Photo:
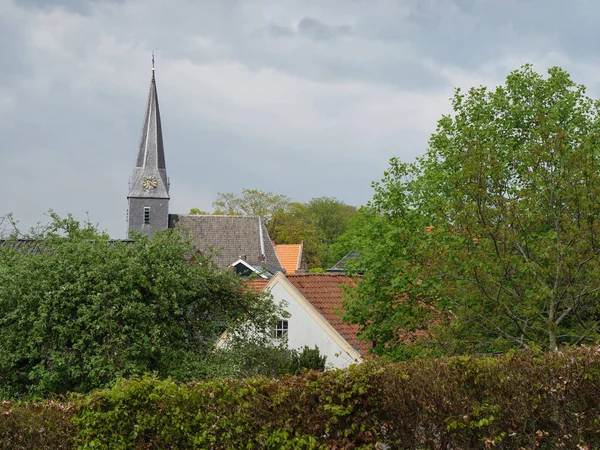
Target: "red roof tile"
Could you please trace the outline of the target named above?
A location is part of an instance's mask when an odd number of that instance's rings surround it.
[[[257,278],[255,279],[251,279],[246,281],[246,285],[251,292],[257,293],[261,291],[266,285],[269,281],[268,279]]]
[[[275,249],[280,262],[282,266],[285,270],[287,274],[295,274],[300,267],[301,260],[302,254],[302,244],[276,244]]]
[[[287,278],[294,286],[317,310],[349,344],[363,355],[367,354],[371,346],[370,344],[358,340],[357,335],[359,329],[358,325],[345,323],[340,319],[343,312],[342,301],[343,293],[342,286],[346,285],[353,286],[356,284],[354,280],[341,274],[327,273],[319,273],[317,274],[308,274],[286,275]]]

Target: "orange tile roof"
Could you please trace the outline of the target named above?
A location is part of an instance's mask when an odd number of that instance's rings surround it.
[[[246,285],[251,292],[256,293],[260,292],[266,285],[270,280],[268,279],[257,278],[255,279],[251,279],[246,281]]]
[[[355,286],[356,284],[354,280],[341,274],[327,273],[317,273],[315,274],[307,274],[287,275],[286,277],[296,288],[338,332],[352,347],[359,351],[362,355],[366,355],[371,347],[370,344],[358,340],[357,335],[360,329],[358,325],[346,323],[341,320],[341,313],[343,313],[342,300],[343,293],[342,286],[344,285]]]
[[[302,244],[277,244],[275,247],[276,252],[282,266],[285,270],[287,274],[295,274],[298,269],[300,268],[300,264],[302,255]]]

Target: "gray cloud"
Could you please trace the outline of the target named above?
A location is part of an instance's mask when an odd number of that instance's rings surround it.
[[[326,41],[338,38],[352,35],[354,29],[349,25],[329,25],[317,19],[310,17],[304,17],[293,26],[284,26],[276,24],[271,24],[266,28],[270,36],[278,38],[287,38],[299,36],[322,41]]]
[[[133,1],[0,0],[0,136],[0,186],[5,194],[0,202],[0,216],[12,210],[26,227],[44,219],[43,212],[50,208],[84,218],[86,211],[115,237],[124,237],[127,184],[135,156],[150,74],[150,51],[157,49],[157,77],[172,195],[172,212],[184,212],[193,206],[208,210],[216,193],[254,187],[283,193],[302,202],[318,195],[332,195],[353,204],[365,203],[371,196],[370,182],[380,178],[390,156],[410,160],[424,152],[437,121],[448,109],[453,87],[500,83],[509,71],[531,61],[539,72],[557,63],[573,74],[575,81],[586,83],[592,96],[600,93],[595,20],[600,6],[590,1],[485,1],[381,0],[377,2],[338,0],[329,1],[261,0],[246,2]]]
[[[19,6],[26,9],[36,9],[48,11],[56,9],[63,9],[72,12],[85,15],[89,14],[93,9],[93,3],[97,4],[102,2],[107,3],[122,3],[126,0],[94,0],[94,2],[90,0],[15,0],[15,3]]]

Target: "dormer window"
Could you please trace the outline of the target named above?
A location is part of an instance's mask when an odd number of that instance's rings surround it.
[[[150,207],[144,207],[144,224],[150,224]]]

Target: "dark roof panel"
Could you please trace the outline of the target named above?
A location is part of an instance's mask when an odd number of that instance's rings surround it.
[[[198,215],[184,215],[170,214],[169,219],[169,228],[179,226],[191,233],[196,247],[202,252],[216,252],[215,262],[222,267],[227,267],[239,259],[244,259],[250,264],[263,266],[273,273],[283,270],[263,220],[257,216]]]

